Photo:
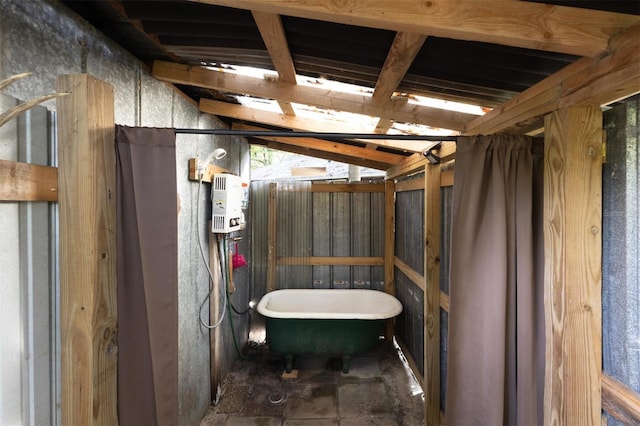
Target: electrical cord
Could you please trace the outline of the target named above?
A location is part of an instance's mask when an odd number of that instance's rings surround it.
[[[215,324],[211,325],[207,322],[204,322],[202,318],[202,311],[205,304],[209,301],[214,289],[213,283],[215,280],[207,259],[205,255],[203,246],[199,231],[201,229],[199,209],[200,203],[200,193],[203,180],[203,176],[200,174],[199,186],[198,186],[196,206],[196,234],[201,255],[209,275],[210,280],[209,283],[209,292],[201,304],[199,310],[199,321],[202,326],[208,329],[213,329],[219,326],[222,322],[226,313],[227,301],[226,280],[224,279],[225,271],[222,262],[223,256],[219,256],[221,263],[221,271],[223,279],[222,279],[225,290],[221,291],[224,302],[222,304],[222,312]],[[220,254],[220,248],[218,245],[218,250]],[[218,240],[218,244],[220,244],[220,240]]]
[[[233,324],[233,314],[230,312],[228,316],[230,324],[233,343],[236,351],[239,357],[244,360],[249,360],[253,357],[247,357],[240,351],[236,336],[235,331]],[[225,292],[227,292],[226,299],[227,303],[231,308],[232,306],[230,299],[230,295],[228,292],[228,287],[229,286],[225,285]],[[227,251],[226,242],[226,238],[224,241],[225,263],[226,265],[228,256],[226,255]]]
[[[239,315],[245,314],[250,310],[250,306],[242,313],[237,310],[230,301],[230,296],[227,283],[228,257],[227,243],[226,238],[220,238],[218,235],[218,249],[222,279],[223,290],[221,291],[223,300],[223,307],[221,315],[215,324],[211,325],[202,321],[202,312],[203,308],[210,299],[214,289],[213,283],[214,277],[206,257],[199,231],[201,226],[199,210],[200,202],[200,195],[203,179],[203,175],[201,172],[197,194],[196,207],[196,231],[198,243],[202,259],[208,272],[210,279],[209,292],[201,304],[199,310],[199,320],[201,325],[208,329],[212,329],[216,328],[223,322],[227,306]],[[236,352],[241,359],[248,360],[253,358],[243,355],[239,348],[233,324],[233,313],[228,314],[231,330],[232,338]]]

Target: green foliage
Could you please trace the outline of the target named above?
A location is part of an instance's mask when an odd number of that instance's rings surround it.
[[[251,168],[254,169],[260,168],[271,164],[273,159],[273,151],[263,146],[257,145],[251,145]]]
[[[258,169],[272,164],[281,161],[287,154],[287,153],[275,150],[259,145],[251,145],[251,166],[252,170]]]

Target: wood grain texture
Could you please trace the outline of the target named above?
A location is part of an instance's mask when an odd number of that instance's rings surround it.
[[[606,50],[610,36],[621,31],[637,22],[639,18],[627,15],[575,8],[517,1],[501,1],[497,7],[495,1],[479,0],[434,0],[423,2],[408,0],[380,0],[373,3],[366,0],[333,1],[319,0],[290,1],[286,0],[191,0],[202,3],[214,4],[333,22],[456,39],[469,40],[585,56],[595,56]]]
[[[338,152],[333,152],[315,149],[303,146],[295,145],[285,141],[273,141],[262,138],[250,138],[250,143],[264,146],[272,149],[299,154],[334,161],[342,162],[354,165],[382,170],[387,170],[390,164],[377,161],[368,160],[342,154]],[[236,127],[234,124],[232,127]]]
[[[252,15],[271,58],[275,69],[278,72],[280,81],[293,84],[296,84],[296,72],[287,41],[280,16],[276,14],[256,11],[252,11]]]
[[[0,201],[49,201],[54,202],[58,200],[58,169],[54,167],[36,165],[25,163],[4,160],[0,160]]]
[[[423,170],[425,166],[428,162],[424,156],[420,153],[416,153],[406,158],[399,163],[392,167],[387,170],[385,177],[387,180],[391,179],[395,179],[399,177],[412,174]]]
[[[229,170],[218,166],[213,164],[209,164],[205,167],[202,179],[202,181],[205,182],[211,183],[215,174],[225,173],[234,174]],[[189,161],[189,170],[188,179],[192,181],[200,181],[200,179],[197,174],[197,158],[190,158]]]
[[[338,192],[357,193],[381,193],[385,191],[385,187],[384,184],[369,184],[365,183],[347,184],[327,184],[315,183],[311,185],[311,192],[329,192],[333,193]]]
[[[362,257],[340,256],[311,256],[309,257],[279,257],[277,260],[277,265],[301,265],[324,266],[375,266],[384,266],[384,257]]]
[[[410,281],[424,292],[425,288],[425,278],[422,272],[416,271],[410,266],[399,258],[400,257],[395,256],[394,261],[394,266],[407,277]]]
[[[449,297],[445,292],[441,291],[440,294],[440,306],[445,312],[449,313],[450,308],[450,301]]]
[[[424,186],[425,184],[424,179],[416,178],[414,179],[410,179],[399,181],[396,185],[396,192],[401,192],[419,190],[424,190]]]
[[[267,266],[266,291],[269,292],[276,289],[277,281],[277,231],[278,191],[277,183],[269,183],[268,204],[268,215],[267,244],[268,249],[267,258]]]
[[[308,119],[303,119],[299,117],[285,117],[277,113],[263,113],[255,114],[250,108],[235,106],[221,102],[201,99],[201,111],[212,114],[226,116],[228,108],[239,111],[241,108],[244,112],[240,115],[230,115],[236,118],[243,118],[249,121],[264,124],[269,124],[290,129],[308,131],[323,132],[352,133],[360,129],[364,133],[369,133],[369,129],[318,120]],[[321,150],[335,150],[336,144],[324,145],[320,142],[331,142],[323,139],[309,138],[261,137],[261,139],[270,140]],[[365,151],[356,146],[357,150],[351,151],[349,145],[339,144],[337,146],[348,154],[354,152],[358,155],[366,154],[366,158],[390,161],[391,165],[405,157],[396,154],[384,155],[389,153],[375,151],[369,148]],[[419,151],[423,148],[430,146],[431,142],[413,141],[410,150],[406,148],[406,141],[390,140],[361,140],[369,145],[397,148],[407,151]],[[234,123],[231,128],[246,130],[268,130],[268,128],[248,124]],[[218,111],[220,107],[224,111]],[[249,114],[244,117],[244,113]]]
[[[582,58],[538,83],[486,114],[471,121],[464,130],[463,134],[488,134],[500,132],[525,133],[531,130],[528,126],[518,126],[519,123],[527,122],[562,107],[593,105],[604,105],[640,92],[640,24],[635,24],[623,32],[613,37],[608,51],[595,58]]]
[[[440,165],[434,165],[428,164],[425,169],[425,204],[424,211],[425,247],[424,262],[425,268],[424,321],[424,330],[425,416],[425,425],[438,425],[440,421],[440,273],[440,240],[441,236],[440,227]]]
[[[640,395],[634,392],[626,386],[617,380],[603,373],[602,380],[602,399],[603,409],[612,416],[618,420],[626,424],[640,424]]]
[[[377,80],[372,97],[373,101],[377,103],[384,103],[389,102],[393,93],[397,88],[425,42],[427,36],[420,34],[402,32],[398,32],[395,37]]]
[[[443,171],[441,174],[441,187],[444,187],[453,186],[454,182],[454,171],[452,170],[446,170],[448,171]]]
[[[209,330],[210,348],[210,380],[212,399],[215,399],[218,386],[222,384],[223,377],[221,377],[221,362],[223,350],[222,345],[221,327],[217,327]],[[209,253],[209,265],[219,265],[220,263],[216,235],[209,233],[208,245]],[[210,297],[209,304],[210,313],[209,322],[210,325],[216,324],[220,317],[221,305],[221,297]],[[213,276],[212,280],[210,276],[211,295],[220,295],[221,278],[217,268],[212,268]],[[211,230],[211,223],[209,220],[207,230]]]
[[[118,424],[116,374],[117,355],[116,256],[116,193],[114,98],[112,86],[87,75],[61,75],[57,80],[57,90],[72,94],[58,99],[59,182],[60,236],[60,278],[62,409],[62,423],[72,425],[95,425]]]
[[[570,424],[595,425],[600,423],[602,354],[601,333],[601,253],[602,169],[601,159],[602,129],[602,114],[599,107],[577,107],[560,110],[550,115],[545,120],[544,217],[545,255],[545,314],[547,345],[546,350],[545,405],[544,424]]]
[[[384,291],[389,294],[395,296],[396,292],[394,270],[395,248],[395,182],[392,180],[385,180],[385,196],[384,219]],[[393,335],[393,323],[391,320],[387,322],[387,327],[385,333],[385,339],[390,342]]]

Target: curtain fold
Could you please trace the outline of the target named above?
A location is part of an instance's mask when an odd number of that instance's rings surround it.
[[[544,388],[544,361],[543,263],[541,141],[523,136],[476,136],[459,138],[457,145],[453,202],[451,244],[448,370],[445,423],[451,425],[532,425],[542,423],[542,392]]]
[[[118,334],[118,411],[120,425],[178,425],[178,305],[177,282],[178,276],[177,253],[177,205],[175,135],[173,129],[136,128],[116,126],[117,169],[117,218]]]

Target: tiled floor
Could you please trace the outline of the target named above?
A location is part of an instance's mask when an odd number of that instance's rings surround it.
[[[422,391],[402,362],[395,346],[381,343],[375,351],[369,354],[354,357],[351,361],[349,374],[343,374],[340,358],[320,356],[297,356],[293,367],[299,371],[296,379],[283,379],[284,360],[264,347],[257,349],[255,359],[239,361],[225,380],[222,395],[218,404],[212,407],[200,426],[260,425],[265,426],[328,426],[395,425],[416,426],[424,424]]]

